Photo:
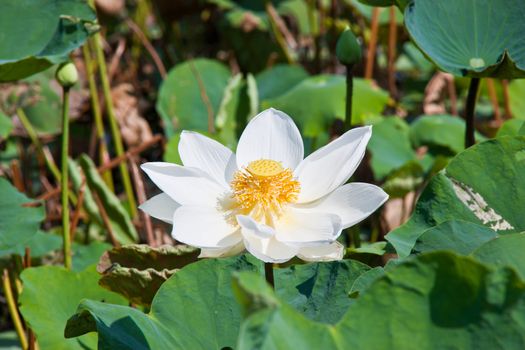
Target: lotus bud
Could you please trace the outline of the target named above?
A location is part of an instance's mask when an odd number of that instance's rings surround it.
[[[351,66],[359,62],[360,62],[362,54],[361,49],[359,43],[357,39],[351,30],[347,27],[340,36],[337,42],[336,51],[336,55],[339,61],[344,65]]]
[[[59,65],[56,71],[55,78],[63,88],[69,88],[73,86],[78,80],[78,74],[77,70],[75,66],[72,62],[67,62]]]

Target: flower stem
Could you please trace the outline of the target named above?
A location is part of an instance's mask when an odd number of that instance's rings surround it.
[[[69,88],[64,86],[63,91],[62,127],[61,168],[62,190],[61,194],[62,216],[63,245],[64,265],[66,269],[71,269],[72,262],[71,251],[69,206],[68,195],[69,197],[68,175],[69,177],[68,168],[69,138]]]
[[[15,330],[19,338],[22,349],[28,349],[28,342],[23,328],[21,319],[16,306],[16,302],[13,293],[8,271],[4,270],[3,272],[2,281],[4,291],[4,295],[7,303],[10,315],[14,325]]]
[[[99,158],[100,164],[103,164],[110,159],[108,149],[104,135],[105,134],[101,111],[100,103],[95,78],[95,71],[91,55],[89,42],[82,46],[84,61],[85,63],[89,86],[91,101],[91,105],[93,113],[99,145]],[[112,176],[110,171],[106,171],[102,175],[105,182],[111,190],[114,190]]]
[[[265,263],[264,265],[265,273],[265,277],[267,282],[271,285],[273,289],[275,288],[274,281],[274,277],[273,264],[271,263]]]
[[[353,86],[353,65],[346,65],[346,105],[344,125],[344,130],[347,131],[351,129],[352,121],[352,108]]]
[[[475,109],[480,83],[480,78],[472,78],[470,82],[466,103],[465,112],[466,127],[465,140],[465,149],[475,144],[475,138],[474,115]]]

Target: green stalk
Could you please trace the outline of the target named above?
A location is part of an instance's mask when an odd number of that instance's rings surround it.
[[[19,338],[22,349],[28,349],[28,343],[21,319],[17,309],[16,302],[13,293],[8,271],[4,269],[2,278],[4,294],[15,330]]]
[[[353,65],[346,65],[346,104],[344,126],[344,130],[347,131],[351,129],[352,125],[352,110],[353,88]]]
[[[63,245],[64,265],[66,269],[71,269],[72,264],[70,232],[69,203],[68,199],[69,193],[68,178],[69,174],[68,169],[69,139],[69,87],[63,87],[63,94],[62,125],[62,138],[61,161],[61,175],[62,181],[61,194],[62,216]]]
[[[115,115],[111,96],[110,85],[103,51],[101,43],[101,37],[100,33],[95,33],[93,43],[96,54],[102,86],[111,131],[117,156],[119,157],[124,155],[124,149],[122,139]],[[136,206],[136,202],[128,170],[125,162],[122,162],[119,167],[125,191],[129,202],[129,211],[132,218],[136,216],[137,211]]]
[[[273,264],[271,263],[266,263],[264,264],[265,278],[268,284],[270,284],[273,289],[275,289],[274,280]]]
[[[465,135],[465,149],[475,144],[475,127],[474,125],[475,109],[480,83],[480,78],[471,78],[466,102],[465,113],[466,126]]]
[[[110,159],[104,135],[104,127],[101,112],[100,104],[95,79],[95,72],[88,43],[87,43],[82,47],[88,80],[91,99],[92,108],[95,122],[96,130],[99,141],[99,158],[100,164],[103,164]],[[101,175],[108,186],[113,192],[114,190],[112,175],[110,171],[104,171]]]

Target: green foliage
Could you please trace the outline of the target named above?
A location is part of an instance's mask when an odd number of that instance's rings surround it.
[[[166,134],[169,138],[174,135],[176,131],[187,130],[203,131],[208,129],[209,115],[213,118],[219,109],[223,94],[230,78],[230,72],[228,68],[216,61],[205,59],[198,59],[185,62],[176,66],[169,73],[167,77],[161,84],[157,103],[157,110],[162,118]],[[211,123],[214,124],[214,118]]]
[[[491,229],[471,222],[460,220],[450,220],[437,225],[425,231],[418,239],[414,248],[414,252],[418,253],[427,252],[438,250],[449,250],[458,254],[467,255],[472,252],[486,242],[491,240],[497,237],[497,233]]]
[[[237,349],[346,349],[350,348],[367,349],[439,349],[451,347],[466,348],[519,349],[525,346],[524,328],[525,286],[513,270],[506,268],[493,269],[471,259],[444,252],[436,252],[410,259],[385,271],[384,277],[378,269],[369,271],[377,277],[366,291],[350,307],[341,321],[334,326],[320,324],[309,320],[273,295],[271,289],[253,288],[244,280],[250,276],[240,275],[237,284],[244,300],[256,299],[261,307],[253,309],[242,323]]]
[[[237,258],[205,260],[189,265],[174,275],[162,285],[152,302],[151,311],[147,314],[133,308],[107,304],[92,300],[86,300],[81,303],[76,314],[67,323],[65,335],[69,338],[95,331],[99,334],[99,348],[124,349],[220,349],[224,347],[234,347],[241,319],[240,311],[231,291],[231,278],[234,271],[261,271],[261,264],[252,257],[235,257]]]
[[[107,186],[99,174],[92,160],[86,155],[82,155],[79,159],[79,163],[82,168],[86,178],[86,182],[92,192],[98,196],[107,213],[111,226],[112,231],[116,239],[122,244],[133,243],[138,240],[138,235],[129,215],[118,198]]]
[[[18,252],[23,244],[27,242],[36,234],[45,215],[44,207],[26,207],[23,205],[34,201],[28,199],[25,195],[19,192],[11,185],[9,181],[4,178],[0,178],[0,211],[0,249],[5,255],[9,252],[14,253]]]
[[[262,101],[270,100],[278,97],[286,93],[302,81],[308,77],[308,73],[301,66],[295,65],[289,65],[279,64],[258,74],[255,76],[259,98]]]
[[[0,14],[0,30],[2,34],[2,44],[0,48],[0,82],[18,80],[43,70],[54,64],[66,61],[69,53],[80,46],[97,27],[93,24],[96,19],[95,14],[85,1],[79,0],[6,0],[2,5],[2,10]]]
[[[388,117],[375,124],[374,123],[372,137],[369,143],[368,148],[372,156],[370,164],[374,173],[374,177],[378,180],[382,179],[394,170],[399,169],[408,162],[416,159],[415,151],[412,148],[409,135],[410,129],[408,125],[403,119],[395,117]]]
[[[525,120],[525,101],[523,97],[525,94],[525,80],[517,79],[510,82],[509,87],[509,92],[510,106],[513,116],[521,120]]]
[[[422,146],[428,146],[430,151],[435,154],[449,154],[454,155],[464,150],[465,121],[459,117],[447,115],[431,115],[427,116],[421,116],[410,125],[410,138],[415,148]],[[484,137],[477,133],[475,138],[479,141],[484,140]]]
[[[525,77],[525,52],[522,47],[521,33],[525,32],[525,22],[521,19],[525,9],[525,3],[520,0],[496,0],[489,3],[485,2],[466,0],[460,0],[444,3],[432,0],[412,0],[404,10],[405,24],[410,36],[426,55],[435,62],[438,67],[457,76],[511,78]]]
[[[525,277],[525,259],[523,255],[523,252],[525,248],[525,233],[518,233],[498,237],[485,243],[476,249],[471,255],[482,262],[498,266],[508,266],[513,267],[518,274],[519,274],[523,280]]]
[[[198,253],[197,249],[185,246],[170,246],[166,245],[157,248],[153,248],[146,245],[128,245],[116,248],[109,251],[101,257],[97,269],[102,275],[99,283],[102,287],[120,294],[124,296],[129,300],[134,303],[142,305],[150,305],[156,292],[165,281],[177,271],[184,266],[192,262],[196,261]]]
[[[317,264],[295,265],[285,269],[279,269],[275,270],[276,286],[276,293],[279,298],[287,301],[289,305],[309,318],[316,321],[333,324],[339,321],[349,307],[353,300],[344,296],[358,277],[371,268],[357,261],[349,260],[342,261]]]
[[[7,138],[13,129],[13,125],[11,119],[0,111],[0,139],[4,139]]]
[[[41,350],[51,350],[96,349],[97,335],[93,333],[74,339],[64,339],[64,327],[68,318],[74,313],[78,304],[82,299],[87,298],[104,303],[127,304],[123,298],[98,286],[98,275],[93,265],[82,272],[68,271],[61,267],[51,266],[44,266],[25,269],[21,275],[23,290],[19,300],[21,313],[36,335]]]
[[[263,109],[271,106],[288,114],[300,125],[304,137],[316,137],[328,130],[336,119],[344,120],[345,111],[345,96],[346,90],[345,77],[336,75],[318,75],[303,80],[286,93],[276,98],[268,100],[262,103]],[[366,123],[367,119],[381,113],[389,101],[388,93],[380,88],[373,86],[371,82],[356,78],[354,82],[354,95],[352,109],[353,122],[357,125]]]
[[[520,232],[525,230],[525,219],[523,215],[525,191],[524,177],[519,175],[525,173],[525,137],[504,137],[484,142],[466,150],[454,158],[442,173],[438,174],[432,179],[419,199],[413,215],[407,223],[391,232],[385,237],[393,245],[400,256],[405,256],[409,254],[419,236],[428,229],[449,220],[462,220],[485,226],[495,230],[500,234]]]
[[[241,319],[241,310],[232,293],[231,280],[236,271],[251,271],[262,275],[262,264],[252,257],[242,256],[236,258],[204,260],[184,267],[162,285],[152,302],[151,311],[148,315],[134,309],[107,305],[87,300],[81,304],[76,315],[71,318],[66,329],[66,336],[71,337],[93,331],[99,332],[101,348],[110,346],[115,349],[128,349],[131,343],[138,347],[147,345],[152,349],[161,349],[166,344],[175,349],[184,348],[201,349],[220,348],[226,346],[234,347],[236,341]],[[287,301],[296,309],[304,313],[307,317],[329,323],[336,323],[354,300],[347,298],[347,293],[358,276],[369,270],[368,266],[355,261],[340,261],[342,262],[319,263],[295,266],[275,270],[275,280],[277,295]],[[241,299],[240,304],[245,311],[260,308],[259,301]],[[266,286],[255,279],[252,287],[256,290]],[[108,330],[107,324],[116,325]],[[238,295],[239,291],[236,287],[234,294]]]

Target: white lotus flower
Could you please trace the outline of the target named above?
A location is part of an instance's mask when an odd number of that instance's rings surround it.
[[[296,256],[306,261],[320,261],[337,260],[343,257],[344,247],[336,241],[343,229],[356,224],[371,214],[387,200],[388,195],[377,186],[364,183],[346,183],[362,160],[372,131],[370,126],[352,129],[337,139],[303,159],[303,142],[298,129],[290,117],[281,111],[268,108],[250,121],[240,138],[236,154],[216,141],[194,132],[183,131],[179,145],[179,153],[184,166],[161,162],[144,163],[142,168],[163,192],[141,205],[141,209],[156,218],[173,224],[172,236],[178,241],[201,248],[201,257],[219,257],[237,254],[245,249],[264,262],[284,262]]]

